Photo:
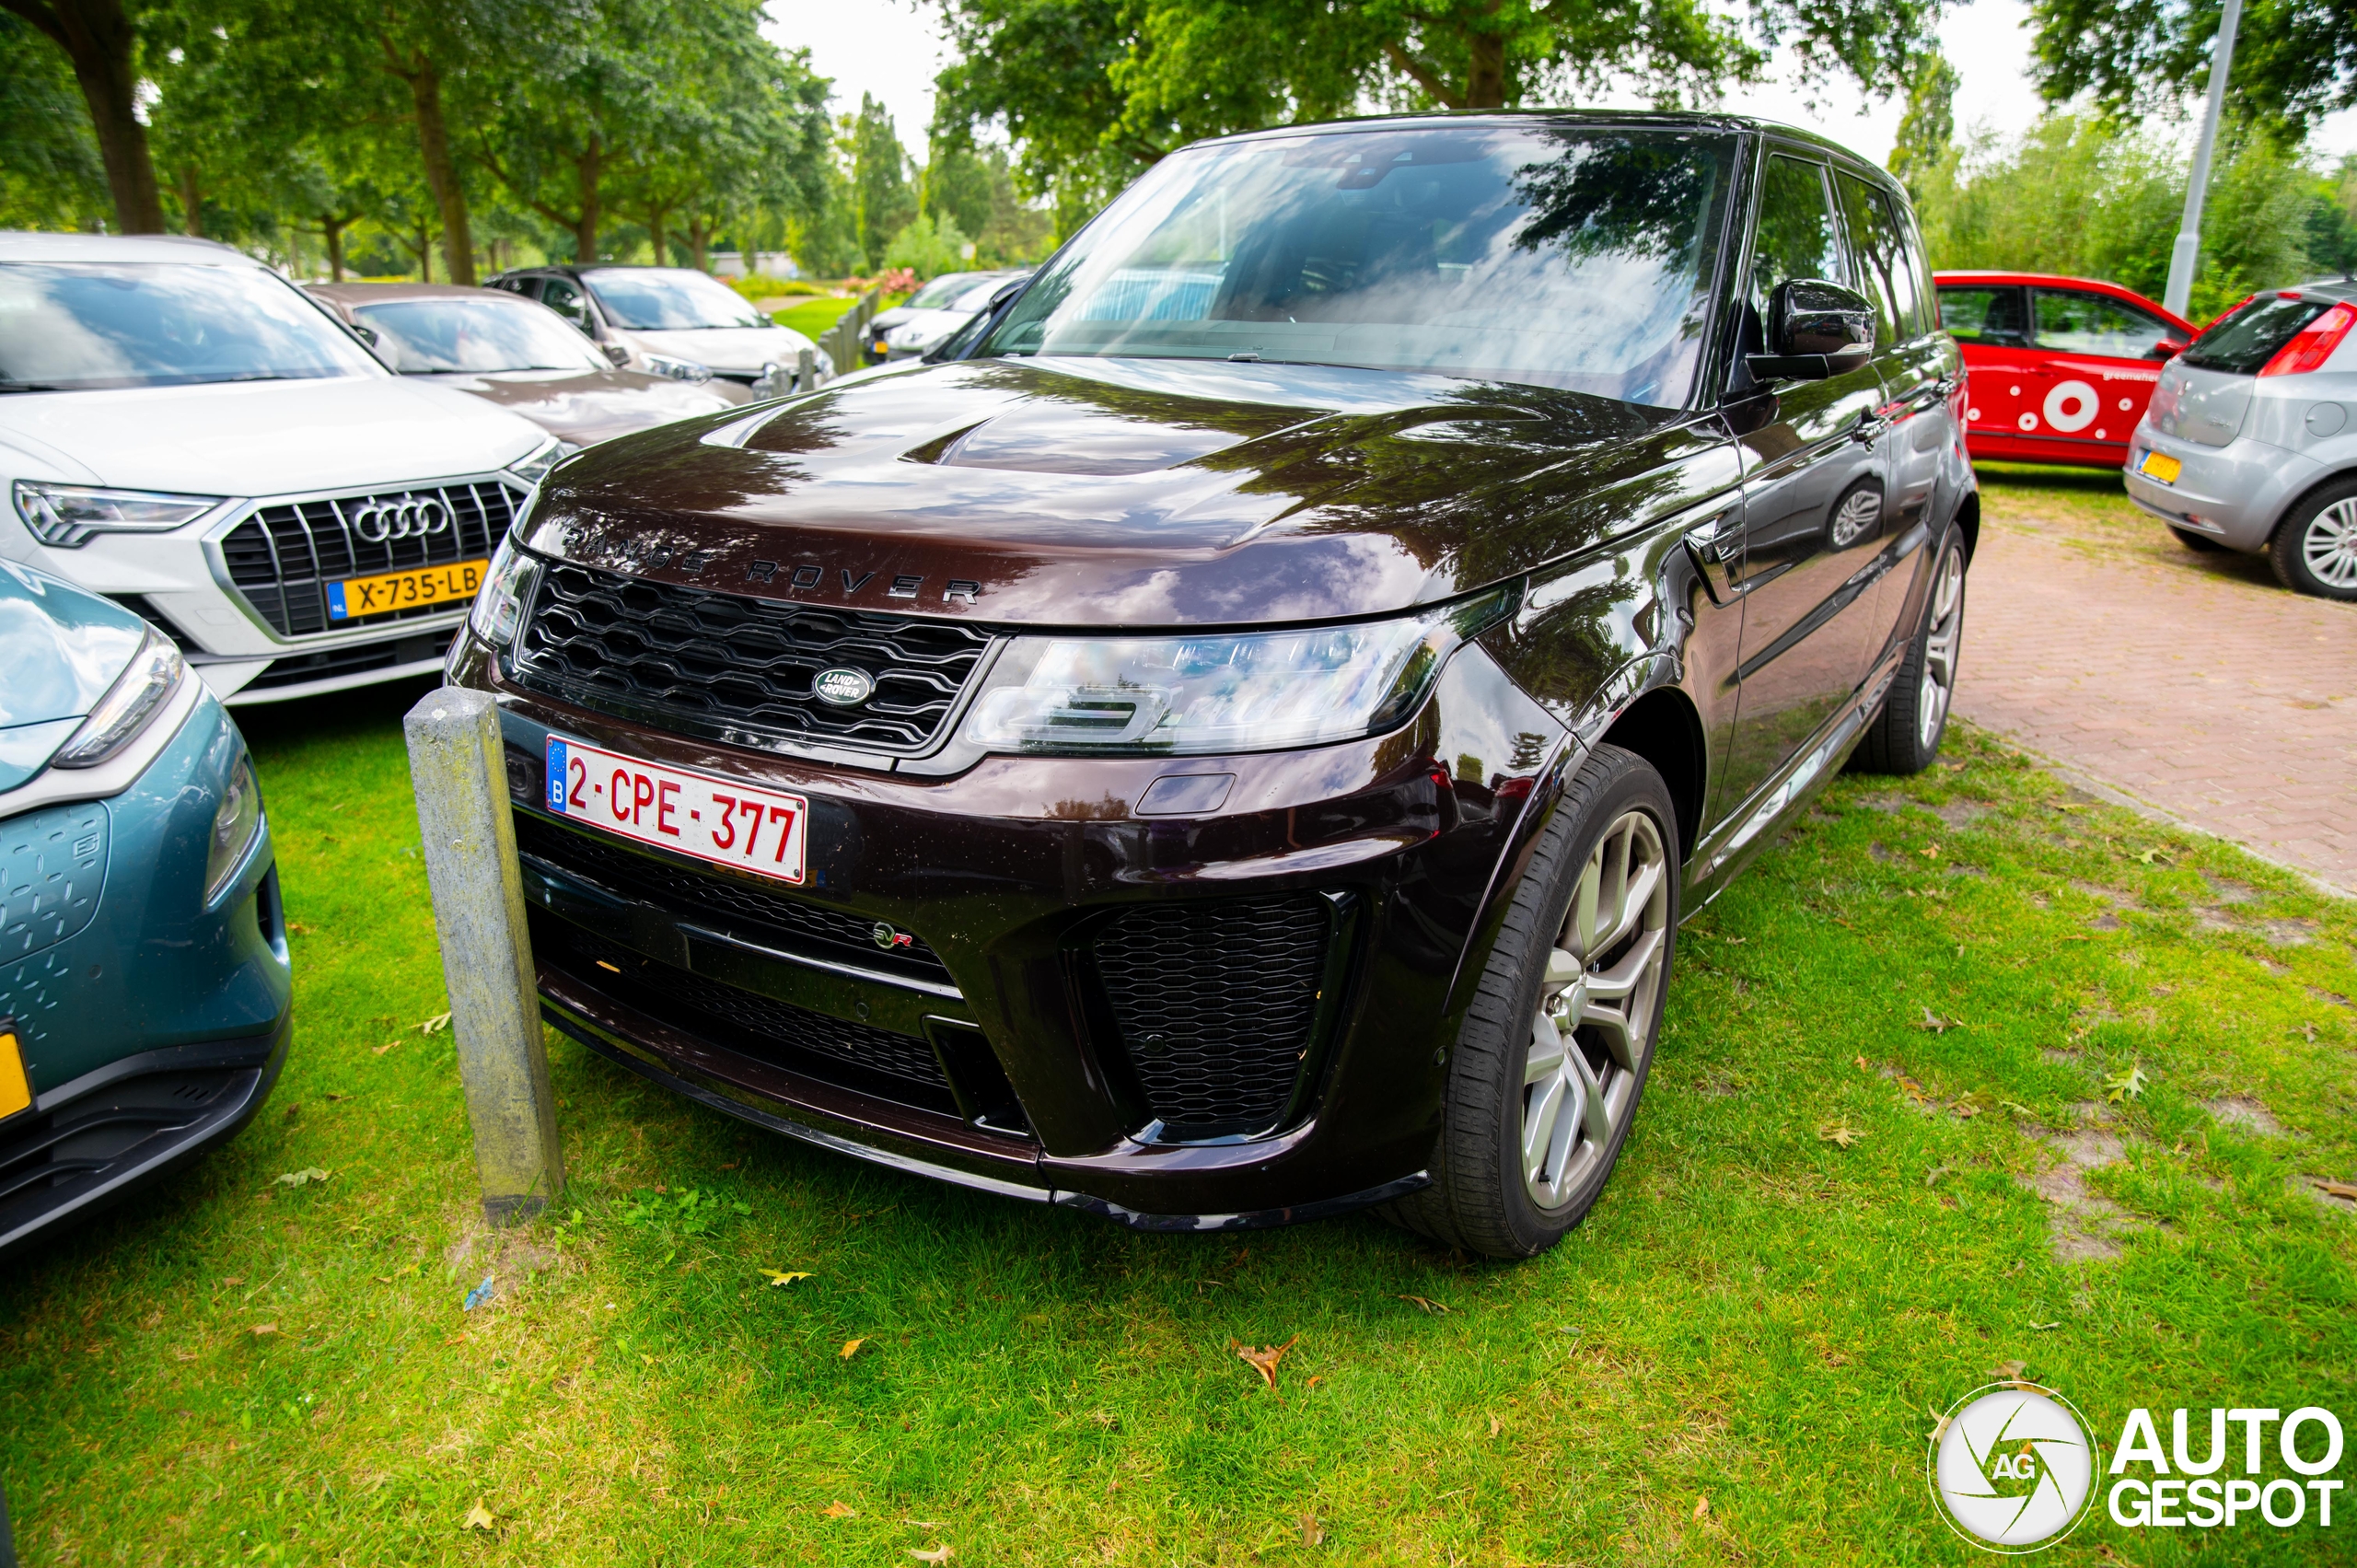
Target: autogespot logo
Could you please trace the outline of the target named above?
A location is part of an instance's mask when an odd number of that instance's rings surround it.
[[[1931,1441],[1926,1470],[1931,1488],[1951,1527],[1975,1545],[1998,1553],[2023,1554],[2042,1550],[2063,1539],[2088,1515],[2098,1464],[2084,1420],[2067,1400],[2053,1391],[2018,1383],[1978,1388],[1952,1406]]]

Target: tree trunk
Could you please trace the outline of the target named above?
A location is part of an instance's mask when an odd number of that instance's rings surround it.
[[[709,271],[708,250],[711,236],[708,222],[699,214],[691,214],[686,224],[687,239],[691,249],[693,266],[699,271]],[[748,272],[751,271],[749,260]]]
[[[600,181],[602,163],[602,145],[598,137],[591,136],[586,151],[575,159],[579,198],[578,215],[575,226],[576,265],[590,265],[596,261],[600,215]]]
[[[1469,56],[1465,107],[1469,110],[1499,109],[1506,106],[1505,46],[1504,38],[1492,32],[1477,32],[1468,40]]]
[[[648,213],[653,265],[665,267],[670,263],[666,250],[667,208],[651,208]]]
[[[321,231],[330,263],[332,282],[339,283],[344,282],[343,248],[343,234],[349,220],[331,215],[324,215],[320,220]]]
[[[421,54],[411,56],[408,71],[400,72],[411,86],[414,115],[426,182],[442,220],[444,251],[451,283],[472,286],[475,281],[470,218],[464,192],[450,145],[443,111],[439,69]]]
[[[202,191],[197,170],[192,166],[183,165],[176,171],[175,182],[177,192],[183,209],[183,232],[190,237],[202,238]]]
[[[122,233],[166,233],[159,188],[145,132],[136,114],[137,80],[134,60],[137,34],[120,0],[0,0],[0,6],[27,20],[66,52],[87,107]]]
[[[420,262],[422,283],[432,285],[432,235],[427,226],[421,222],[417,228],[417,243],[414,249]]]

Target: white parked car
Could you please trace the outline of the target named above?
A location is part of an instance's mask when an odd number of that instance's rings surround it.
[[[878,313],[866,328],[867,354],[871,364],[917,357],[938,345],[986,308],[1001,288],[1029,276],[1029,268],[1003,271],[943,274],[931,280],[898,306]]]
[[[464,393],[394,376],[315,301],[268,269],[229,248],[192,238],[0,233],[0,552],[122,602],[169,632],[213,691],[231,704],[308,695],[436,670],[495,548],[546,470],[569,448],[534,424]]]
[[[807,337],[778,323],[723,283],[690,267],[552,265],[505,273],[489,280],[488,285],[535,299],[567,319],[599,345],[613,364],[696,382],[714,376],[768,398],[794,389],[799,352],[813,352],[816,380],[830,378],[836,370],[830,356]]]

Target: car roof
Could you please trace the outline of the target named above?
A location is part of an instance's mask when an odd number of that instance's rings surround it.
[[[305,285],[308,293],[349,307],[396,299],[435,298],[491,299],[510,306],[528,306],[531,303],[507,291],[458,285],[394,283],[328,283]]]
[[[265,264],[225,244],[192,237],[162,235],[122,236],[15,231],[0,231],[0,261],[168,263],[230,266],[268,272]]]

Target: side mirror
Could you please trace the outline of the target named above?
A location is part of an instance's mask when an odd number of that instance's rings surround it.
[[[1862,368],[1871,360],[1875,332],[1875,310],[1871,302],[1854,290],[1821,279],[1795,279],[1778,285],[1771,297],[1766,326],[1771,353],[1747,355],[1747,364],[1754,378],[1762,382],[1774,379],[1817,380]]]
[[[600,345],[605,355],[611,364],[619,368],[627,366],[630,359],[629,350],[621,344],[613,343],[607,343]]]
[[[2167,361],[2183,353],[2189,346],[2189,343],[2169,338],[2165,338],[2147,350],[2143,357],[2158,361]]]

